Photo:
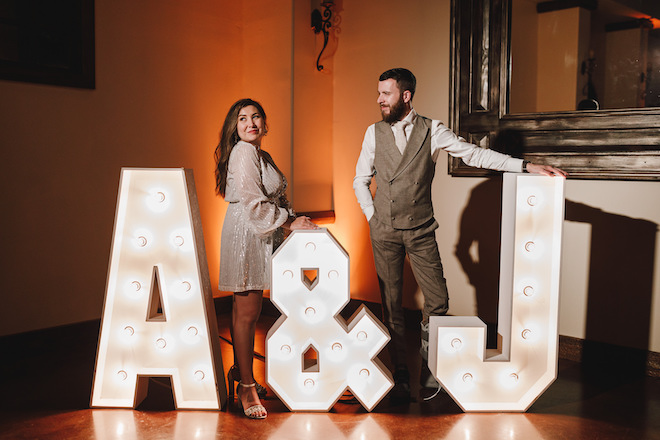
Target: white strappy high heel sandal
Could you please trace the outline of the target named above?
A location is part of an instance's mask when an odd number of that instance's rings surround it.
[[[264,406],[260,404],[256,404],[251,406],[247,408],[243,408],[243,405],[239,394],[237,390],[238,402],[246,417],[253,419],[265,419],[267,415],[266,410]],[[238,386],[245,388],[256,388],[256,381],[251,384],[244,384],[239,381]]]

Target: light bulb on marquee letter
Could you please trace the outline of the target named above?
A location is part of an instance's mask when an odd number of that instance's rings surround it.
[[[498,350],[485,350],[486,326],[478,317],[430,317],[429,367],[441,384],[464,411],[526,411],[557,377],[559,274],[562,228],[564,217],[564,178],[535,175],[505,173],[502,202],[502,227],[501,264],[498,318]],[[459,351],[454,343],[457,340],[461,341]]]
[[[266,344],[266,376],[269,386],[291,410],[328,411],[348,388],[367,410],[371,411],[393,385],[391,373],[375,358],[389,340],[387,329],[362,305],[347,323],[338,314],[350,300],[349,283],[349,256],[326,229],[310,231],[295,230],[272,257],[272,274],[271,299],[283,314],[268,332]],[[307,359],[305,355],[313,351],[317,358]]]
[[[217,328],[192,171],[181,169],[135,169],[123,168],[121,175],[113,238],[91,401],[93,407],[136,407],[146,395],[146,378],[150,376],[171,376],[175,407],[190,409],[220,409],[227,402]]]

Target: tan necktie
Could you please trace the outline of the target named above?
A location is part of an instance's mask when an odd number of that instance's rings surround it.
[[[394,130],[395,136],[395,142],[398,149],[403,155],[406,145],[407,145],[406,128],[409,124],[407,121],[398,121],[394,124],[395,132]]]

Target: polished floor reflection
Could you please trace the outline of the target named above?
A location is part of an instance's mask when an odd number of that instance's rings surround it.
[[[413,389],[413,399],[409,404],[393,405],[385,398],[370,414],[347,393],[328,413],[292,413],[271,393],[264,403],[270,414],[265,421],[247,420],[233,403],[224,411],[175,411],[168,379],[156,378],[151,380],[147,397],[137,410],[88,409],[98,330],[98,321],[19,337],[0,338],[1,363],[0,368],[0,439],[226,439],[396,439],[415,438],[450,439],[631,439],[660,439],[660,378],[632,375],[607,363],[587,371],[581,364],[561,359],[558,380],[524,413],[463,413],[447,394],[443,393],[427,402],[418,396],[418,389]],[[232,356],[228,328],[229,314],[218,315],[224,368],[231,366]],[[271,315],[260,320],[257,351],[262,353],[265,334],[274,319]],[[263,362],[256,360],[257,379],[264,383]],[[410,342],[413,353],[417,338],[412,330]],[[418,371],[420,365],[411,359],[411,372]]]

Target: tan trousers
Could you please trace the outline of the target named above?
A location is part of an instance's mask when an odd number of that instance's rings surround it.
[[[383,320],[391,335],[389,346],[390,355],[395,368],[406,366],[406,350],[404,312],[402,306],[403,269],[405,255],[408,255],[415,278],[424,296],[423,320],[422,327],[427,327],[429,316],[445,315],[448,309],[448,292],[435,236],[438,225],[434,219],[417,228],[409,230],[398,230],[378,221],[375,215],[369,221],[372,245],[377,275],[382,299],[383,313]],[[427,360],[428,346],[428,331],[422,333],[422,356]]]

